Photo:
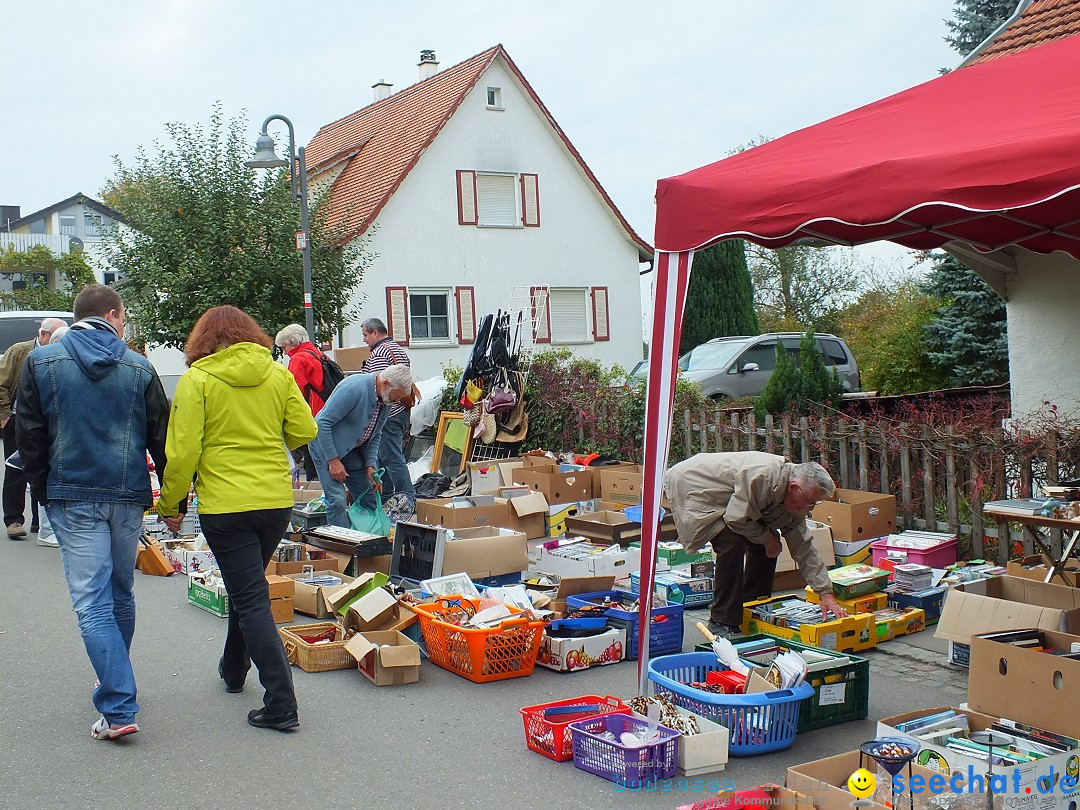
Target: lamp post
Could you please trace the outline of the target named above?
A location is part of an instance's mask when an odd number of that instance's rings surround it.
[[[304,147],[295,148],[295,140],[293,124],[288,118],[282,115],[275,114],[268,117],[263,123],[256,145],[256,152],[254,158],[245,162],[245,166],[252,168],[279,168],[288,165],[290,169],[291,191],[294,199],[299,200],[301,209],[301,232],[297,233],[297,247],[302,251],[305,325],[310,339],[316,341],[312,302],[312,281],[306,165]],[[289,135],[289,157],[288,161],[277,156],[274,141],[267,133],[267,127],[273,120],[279,120],[287,126]]]

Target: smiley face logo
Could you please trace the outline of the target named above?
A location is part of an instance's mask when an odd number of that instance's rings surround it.
[[[1066,765],[1066,774],[1071,777],[1076,778],[1080,775],[1080,759],[1074,755],[1068,758]]]
[[[847,785],[850,792],[856,797],[861,799],[869,797],[874,793],[876,786],[876,777],[869,771],[864,768],[860,768],[851,774],[848,780]]]

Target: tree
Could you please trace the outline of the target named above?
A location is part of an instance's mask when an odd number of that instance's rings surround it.
[[[27,251],[17,251],[11,245],[0,257],[0,274],[23,274],[27,287],[10,292],[0,293],[0,298],[6,306],[27,310],[71,311],[75,297],[84,286],[95,282],[95,277],[82,250],[57,256],[48,248],[38,245]],[[47,280],[55,274],[57,281],[56,289],[50,289]]]
[[[956,0],[954,7],[955,20],[944,20],[952,35],[944,37],[945,41],[962,56],[966,57],[1009,17],[1017,6],[1017,0]]]
[[[106,254],[120,276],[127,309],[145,341],[180,347],[195,322],[208,307],[228,303],[247,311],[271,335],[287,323],[304,323],[302,256],[295,248],[295,234],[299,229],[300,210],[291,194],[288,169],[259,174],[243,165],[253,149],[246,136],[246,121],[240,117],[224,123],[220,103],[214,108],[208,133],[199,125],[167,124],[171,146],[158,145],[153,157],[141,147],[131,167],[114,158],[118,172],[103,191],[103,197],[130,225],[107,234]],[[341,247],[342,235],[326,227],[326,191],[314,199],[310,232],[314,313],[318,339],[326,340],[359,317],[359,304],[350,307],[351,296],[373,258],[362,239]]]
[[[979,276],[958,260],[946,254],[936,254],[936,261],[924,283],[926,291],[944,302],[923,330],[929,359],[948,370],[948,384],[955,386],[999,384],[1008,380],[1008,350],[1006,304]]]
[[[713,338],[737,335],[757,335],[759,331],[757,315],[755,311],[753,289],[746,261],[745,243],[740,240],[726,240],[695,254],[687,295],[680,349],[680,355]]]
[[[863,389],[877,391],[882,394],[899,394],[941,389],[948,384],[948,373],[929,357],[924,328],[933,318],[942,301],[928,292],[920,281],[911,277],[892,281],[865,292],[845,314],[842,323],[843,335],[858,363]]]
[[[763,419],[768,414],[782,414],[800,403],[800,380],[799,371],[793,357],[789,354],[781,341],[776,342],[776,362],[773,372],[761,394],[754,401],[754,412],[758,419]]]
[[[818,248],[802,245],[794,245],[774,250],[751,245],[747,254],[760,326],[765,331],[788,331],[837,332],[844,308],[851,303],[864,275],[853,253],[843,248]]]

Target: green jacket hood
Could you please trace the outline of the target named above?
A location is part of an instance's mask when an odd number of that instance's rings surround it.
[[[246,342],[234,344],[197,361],[192,366],[234,387],[252,387],[261,384],[270,374],[274,362],[269,350],[256,344]]]

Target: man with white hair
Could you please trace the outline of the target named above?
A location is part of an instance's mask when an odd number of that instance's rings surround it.
[[[15,436],[14,401],[21,372],[28,356],[35,347],[48,345],[56,328],[68,326],[64,320],[52,317],[42,319],[37,337],[31,340],[16,343],[9,347],[0,361],[0,426],[2,433],[5,459],[17,451]],[[2,501],[6,528],[9,539],[22,540],[26,538],[25,515],[27,480],[23,470],[5,466]],[[31,531],[37,532],[38,506],[32,502],[32,518]]]
[[[322,352],[311,340],[305,328],[297,324],[289,324],[280,330],[275,337],[275,345],[282,349],[289,359],[288,366],[314,416],[318,415],[325,403],[323,396],[324,377],[321,360]],[[301,453],[307,481],[315,480],[317,472],[307,445],[297,448]]]
[[[771,596],[777,558],[782,551],[781,536],[787,541],[789,551],[807,582],[820,597],[822,614],[826,620],[830,612],[839,618],[848,614],[836,602],[826,566],[815,551],[806,519],[816,503],[835,494],[835,485],[825,468],[814,462],[795,464],[780,456],[759,452],[728,452],[720,453],[700,453],[672,467],[666,474],[664,483],[681,544],[693,553],[710,543],[715,551],[714,596],[710,609],[709,630],[725,638],[739,634],[745,602]]]
[[[381,434],[394,403],[405,401],[412,393],[413,380],[410,367],[402,365],[393,365],[375,374],[358,374],[349,376],[336,386],[329,399],[316,417],[318,435],[308,446],[314,460],[325,498],[328,523],[349,528],[345,489],[371,509],[374,505],[374,492],[382,489],[374,476],[378,463]]]

